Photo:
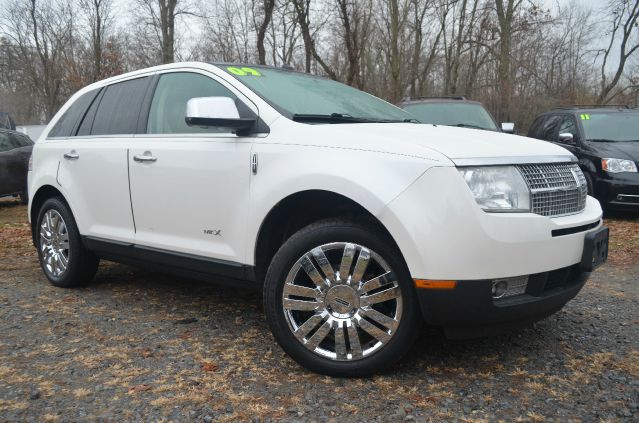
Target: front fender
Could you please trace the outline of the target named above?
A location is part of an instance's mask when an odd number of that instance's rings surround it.
[[[244,262],[253,265],[255,260],[254,255],[258,234],[262,223],[272,209],[285,198],[298,192],[314,190],[327,191],[349,198],[363,207],[374,216],[378,215],[388,204],[421,175],[435,163],[416,157],[409,157],[383,153],[344,149],[336,153],[335,149],[297,145],[265,144],[255,144],[253,152],[259,155],[259,172],[251,178],[250,197],[251,209],[249,213],[246,248]]]

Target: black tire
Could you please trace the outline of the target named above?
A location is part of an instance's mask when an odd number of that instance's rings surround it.
[[[94,277],[99,264],[99,258],[84,247],[74,218],[66,202],[59,198],[50,198],[44,202],[39,210],[35,228],[36,238],[36,243],[40,264],[48,280],[54,285],[60,287],[69,288],[82,286],[88,284]],[[42,242],[40,230],[45,215],[49,210],[53,210],[60,214],[66,226],[69,240],[68,261],[66,270],[60,275],[56,276],[46,267],[43,255]]]
[[[28,190],[26,184],[21,194],[20,195],[20,203],[23,205],[27,205],[29,200],[28,194]]]
[[[592,177],[588,171],[584,170],[583,173],[586,181],[588,194],[589,195],[594,197],[594,188],[593,184]]]
[[[405,262],[392,241],[378,228],[373,224],[366,225],[352,220],[333,220],[319,222],[306,227],[296,233],[285,242],[274,257],[267,272],[264,284],[264,307],[269,326],[276,339],[285,352],[301,365],[317,373],[339,377],[359,377],[374,374],[396,363],[410,348],[414,342],[422,322],[421,314],[416,299],[414,286]],[[397,276],[397,280],[401,293],[403,310],[399,324],[390,341],[368,356],[357,360],[339,361],[321,356],[306,348],[295,336],[288,325],[283,308],[283,291],[286,278],[290,270],[301,256],[318,246],[335,242],[347,242],[361,245],[377,253],[387,263]]]

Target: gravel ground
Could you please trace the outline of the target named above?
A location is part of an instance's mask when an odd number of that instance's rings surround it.
[[[25,207],[6,201],[0,203],[0,421],[452,421],[639,421],[639,217],[616,216],[608,220],[613,238],[609,264],[596,271],[582,292],[560,312],[530,328],[495,337],[469,341],[448,341],[435,329],[425,329],[416,346],[399,365],[384,374],[366,379],[334,379],[307,372],[286,356],[269,333],[261,308],[259,294],[192,282],[107,262],[102,263],[94,284],[81,290],[62,290],[49,285],[39,268],[30,240]]]

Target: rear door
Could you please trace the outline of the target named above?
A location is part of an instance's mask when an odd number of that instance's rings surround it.
[[[136,244],[145,247],[231,262],[240,262],[245,242],[244,234],[249,204],[250,152],[254,139],[250,137],[238,137],[227,129],[190,127],[185,124],[186,103],[190,98],[216,96],[233,97],[241,112],[246,105],[229,84],[208,74],[195,71],[177,71],[160,75],[149,110],[146,134],[137,136],[131,148],[129,159],[132,204],[136,227]]]
[[[27,186],[28,163],[30,158],[33,146],[33,141],[26,135],[14,132],[9,134],[10,139],[14,146],[12,153],[15,160],[15,165],[14,178],[19,187],[19,191],[23,194],[26,194]]]
[[[134,223],[130,203],[128,169],[128,149],[138,127],[138,118],[152,77],[142,77],[119,82],[105,87],[87,103],[81,121],[72,132],[72,136],[60,141],[60,165],[58,180],[68,197],[83,235],[107,240],[130,241],[134,239]]]
[[[0,195],[14,194],[22,190],[21,181],[19,177],[19,171],[20,169],[18,157],[16,153],[16,148],[9,132],[3,131],[0,130]]]

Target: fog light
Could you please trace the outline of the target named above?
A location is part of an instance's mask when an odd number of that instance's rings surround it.
[[[492,285],[492,295],[494,299],[509,297],[524,294],[527,288],[528,276],[520,276],[518,277],[507,278],[497,279],[493,280]]]

